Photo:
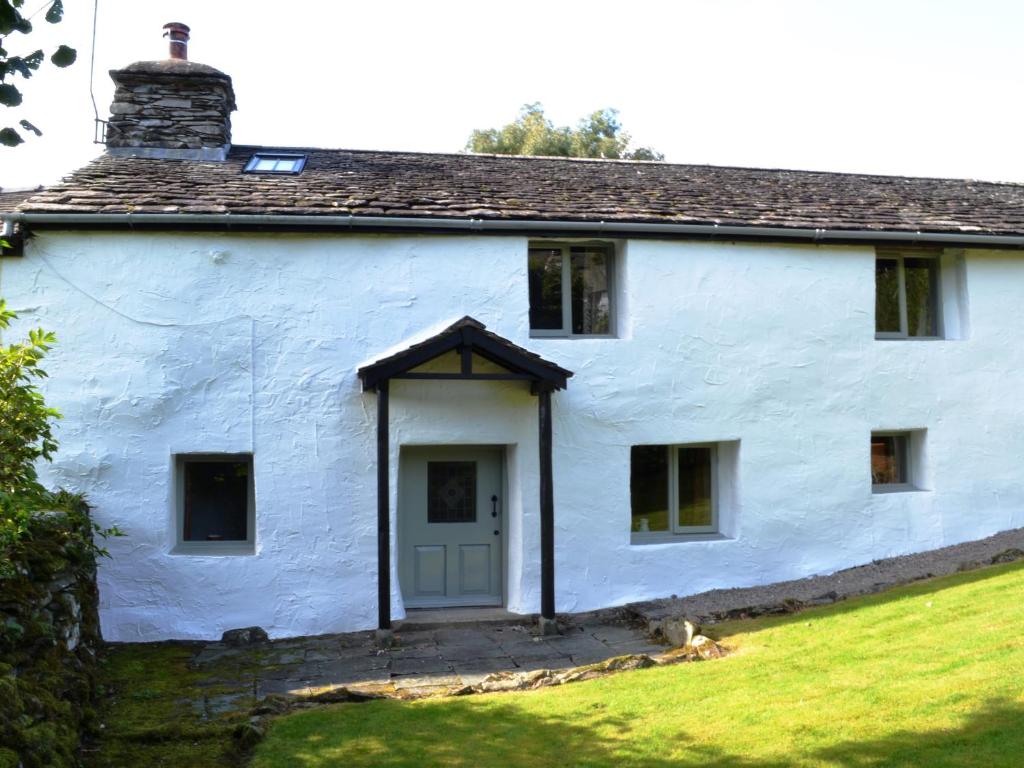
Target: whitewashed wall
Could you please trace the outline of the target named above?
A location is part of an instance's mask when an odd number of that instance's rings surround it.
[[[48,362],[47,397],[66,414],[60,428],[61,450],[47,480],[87,493],[101,525],[117,524],[129,535],[108,543],[112,556],[101,567],[102,625],[109,641],[216,637],[226,628],[256,624],[279,636],[372,628],[376,620],[375,396],[361,394],[355,369],[403,341],[469,313],[496,331],[577,373],[554,399],[557,610],[579,611],[641,599],[798,577],[983,536],[1024,524],[1024,404],[1024,316],[1019,312],[1024,256],[972,250],[963,259],[962,340],[923,342],[874,341],[874,256],[871,248],[683,242],[631,241],[620,249],[618,340],[529,339],[525,238],[45,233],[29,242],[25,258],[0,260],[0,292],[23,317],[11,336],[37,324],[56,331],[60,342]],[[509,445],[508,599],[510,610],[539,610],[536,400],[514,384],[395,382],[392,398],[392,500],[400,444],[465,443]],[[631,546],[629,532],[629,449],[632,444],[738,441],[729,486],[735,497],[729,540]],[[174,539],[173,453],[222,451],[254,453],[257,519],[255,556],[203,557],[170,554]],[[925,429],[925,492],[871,495],[868,435],[874,429]],[[395,618],[404,613],[393,574]]]

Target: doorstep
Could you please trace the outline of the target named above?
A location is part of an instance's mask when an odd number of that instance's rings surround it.
[[[499,607],[449,607],[445,608],[409,609],[405,619],[393,622],[395,631],[444,629],[456,625],[483,625],[490,626],[513,625],[533,625],[536,621],[536,616],[532,614],[516,614]]]

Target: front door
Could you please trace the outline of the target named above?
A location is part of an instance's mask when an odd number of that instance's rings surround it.
[[[399,518],[399,573],[403,598],[407,607],[468,606],[502,605],[503,513],[503,450],[496,447],[438,446],[402,448],[400,459]]]

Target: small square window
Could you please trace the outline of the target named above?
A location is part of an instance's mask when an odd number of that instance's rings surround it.
[[[716,481],[717,452],[715,446],[700,445],[682,446],[644,445],[632,447],[630,488],[631,502],[631,533],[638,539],[650,538],[648,534],[713,534],[719,532]]]
[[[876,338],[889,339],[934,339],[940,337],[939,252],[927,251],[900,251],[879,249],[876,254],[875,282],[876,286]]]
[[[287,174],[298,174],[303,170],[306,160],[306,155],[278,154],[269,154],[259,153],[252,156],[244,169],[246,173]]]
[[[247,454],[205,454],[201,455],[179,455],[176,460],[177,490],[177,552],[209,552],[240,553],[252,550],[254,519],[254,492],[252,455]]]
[[[871,434],[871,488],[875,490],[901,490],[913,488],[913,483],[910,474],[910,434],[905,432],[880,432]]]
[[[528,274],[531,334],[535,336],[611,336],[614,332],[614,316],[612,303],[613,287],[614,255],[612,246],[608,244],[560,244],[530,243],[528,255]]]

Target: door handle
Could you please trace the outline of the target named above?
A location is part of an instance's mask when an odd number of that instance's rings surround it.
[[[500,534],[499,530],[494,530],[493,532],[495,536],[501,535]]]
[[[497,495],[492,495],[491,499],[492,505],[492,517],[497,519],[498,515],[497,508],[497,503],[498,499]]]

